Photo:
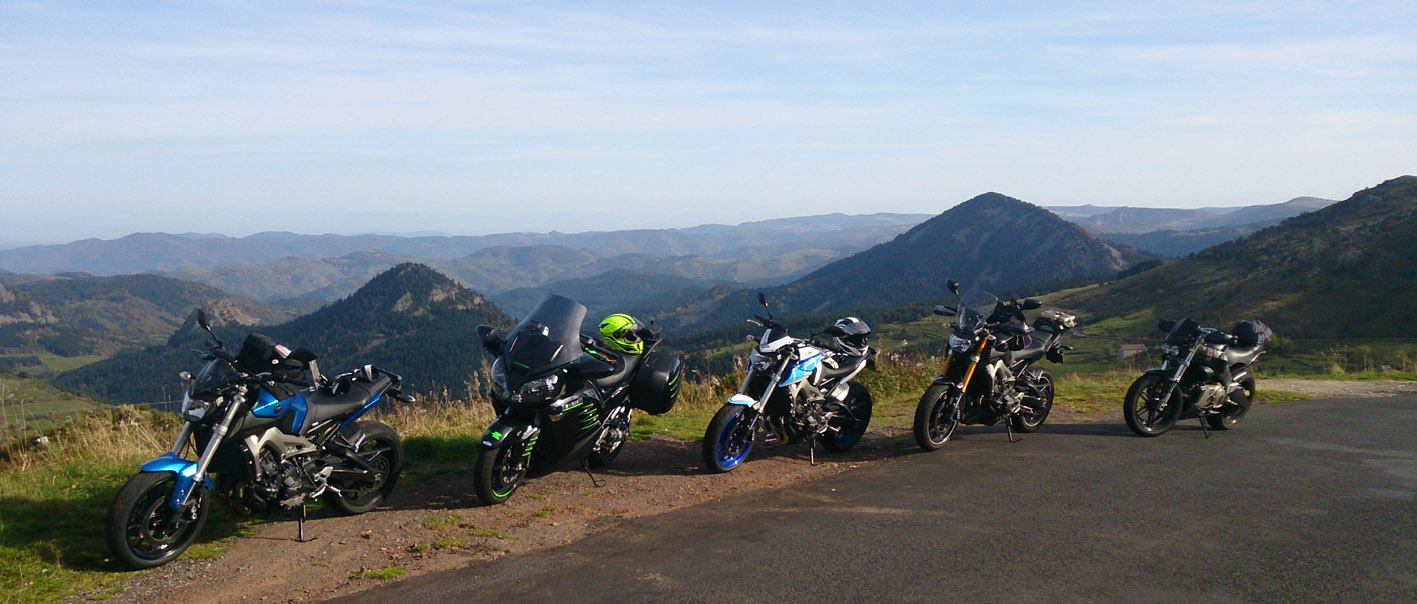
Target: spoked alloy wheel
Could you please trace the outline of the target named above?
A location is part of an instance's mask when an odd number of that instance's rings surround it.
[[[950,439],[958,424],[958,410],[963,398],[963,392],[952,392],[951,386],[936,384],[928,388],[918,404],[913,425],[913,430],[916,441],[926,451],[938,450]]]
[[[844,417],[835,421],[842,422],[838,430],[822,434],[819,438],[819,442],[828,450],[834,452],[845,452],[858,443],[866,431],[870,421],[873,402],[868,389],[861,385],[853,382],[849,386],[848,393],[843,403],[851,412],[855,419]]]
[[[494,505],[506,501],[525,479],[530,460],[530,451],[526,442],[516,446],[501,446],[495,449],[480,451],[474,470],[475,478],[475,489],[479,498],[488,505]]]
[[[753,445],[752,413],[746,406],[729,404],[723,406],[716,414],[707,428],[702,446],[705,467],[712,472],[721,473],[733,470],[746,458]]]
[[[375,469],[372,481],[352,479],[348,480],[331,478],[330,482],[340,493],[329,492],[322,499],[338,512],[344,515],[354,515],[366,512],[377,506],[393,490],[402,469],[403,455],[401,439],[391,427],[376,421],[363,421],[353,424],[353,428],[364,435],[364,439],[355,454]],[[359,471],[364,469],[346,461],[347,469]]]
[[[1152,437],[1162,434],[1171,428],[1180,416],[1182,404],[1181,398],[1176,391],[1172,391],[1170,397],[1165,396],[1171,384],[1165,377],[1157,374],[1148,374],[1140,377],[1132,384],[1124,398],[1124,419],[1131,430],[1142,436]]]
[[[131,569],[144,569],[162,565],[176,558],[192,544],[207,518],[209,504],[206,490],[196,484],[189,500],[192,504],[184,510],[174,510],[167,505],[168,498],[176,484],[176,475],[169,472],[142,472],[129,479],[119,492],[110,506],[105,529],[105,537],[110,550],[121,564]]]
[[[1045,370],[1040,370],[1040,375],[1033,384],[1037,391],[1037,396],[1028,396],[1018,414],[1012,416],[1009,420],[1014,430],[1024,433],[1030,433],[1036,431],[1046,418],[1050,412],[1054,397],[1054,383],[1050,374]]]

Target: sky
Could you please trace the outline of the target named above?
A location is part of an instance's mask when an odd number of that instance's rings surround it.
[[[1417,173],[1417,2],[1144,2],[519,2],[0,2],[0,244],[54,242],[146,232],[450,233],[654,228],[830,213],[936,213],[990,190],[1041,205],[1226,206],[1282,202],[1301,195],[1340,199],[1396,176]]]

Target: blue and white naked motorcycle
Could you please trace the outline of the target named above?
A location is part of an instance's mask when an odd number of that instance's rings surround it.
[[[148,462],[119,491],[108,510],[105,532],[106,543],[119,563],[131,569],[155,568],[176,558],[192,544],[209,515],[214,496],[220,496],[241,511],[267,513],[299,508],[301,541],[306,502],[319,498],[338,513],[350,515],[370,511],[392,491],[403,465],[402,441],[392,428],[380,422],[359,419],[387,397],[410,403],[413,398],[400,393],[401,377],[370,366],[329,379],[319,375],[315,354],[306,349],[287,350],[262,335],[250,334],[237,354],[231,355],[212,330],[203,310],[197,309],[198,323],[214,340],[202,358],[207,362],[195,377],[184,371],[182,377],[189,382],[180,412],[185,422],[171,451]],[[189,439],[199,456],[194,462],[180,456]]]
[[[843,452],[854,446],[868,429],[873,401],[867,387],[850,380],[874,363],[871,357],[877,352],[866,344],[870,329],[862,320],[847,316],[817,335],[830,336],[828,343],[792,338],[786,327],[773,319],[765,297],[759,292],[758,301],[767,311],[767,317],[756,315],[749,322],[766,329],[760,337],[747,336],[757,344],[749,354],[746,374],[737,394],[732,395],[709,424],[702,444],[705,467],[712,472],[729,472],[744,462],[755,441],[787,443],[809,441],[811,460],[815,464],[815,444],[819,442],[830,451]]]

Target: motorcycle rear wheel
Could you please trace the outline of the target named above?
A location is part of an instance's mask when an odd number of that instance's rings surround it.
[[[1138,435],[1148,437],[1157,436],[1167,431],[1174,425],[1181,414],[1183,404],[1180,396],[1173,390],[1168,400],[1159,400],[1170,388],[1170,382],[1163,376],[1156,374],[1145,374],[1134,381],[1124,397],[1124,418],[1129,428]]]
[[[958,408],[963,396],[962,392],[952,393],[949,385],[933,384],[926,390],[918,404],[913,425],[913,431],[916,442],[926,451],[935,451],[942,447],[951,437],[958,425]]]
[[[618,427],[621,431],[619,437],[603,443],[587,457],[587,463],[592,468],[602,468],[610,465],[624,449],[629,437],[629,420],[628,416],[623,420],[623,425]],[[610,425],[601,429],[609,429]]]
[[[1040,375],[1036,382],[1036,386],[1042,395],[1041,399],[1032,406],[1032,412],[1020,409],[1019,413],[1012,415],[1009,419],[1014,430],[1023,433],[1031,433],[1037,430],[1045,420],[1051,410],[1054,398],[1054,383],[1051,375],[1045,370],[1039,369]]]
[[[837,431],[823,434],[818,437],[819,442],[828,450],[834,452],[846,452],[858,443],[866,431],[871,418],[873,400],[867,387],[851,381],[848,385],[848,394],[842,402],[852,413],[856,417],[855,421],[847,420],[850,424],[841,426]]]
[[[361,421],[350,426],[355,429],[354,439],[362,432],[364,440],[355,454],[375,468],[376,476],[372,483],[336,481],[331,481],[340,493],[329,492],[321,499],[341,515],[358,515],[373,509],[391,493],[401,473],[403,461],[402,441],[395,430],[382,422],[374,421]],[[348,469],[363,469],[356,466]]]
[[[489,506],[499,504],[507,500],[524,481],[529,463],[529,451],[524,451],[526,444],[514,447],[505,445],[489,450],[484,449],[479,453],[474,469],[474,486],[479,499]]]
[[[726,473],[736,468],[745,460],[753,445],[754,438],[748,406],[726,404],[717,412],[707,428],[702,444],[703,461],[707,470],[716,473]]]
[[[172,510],[166,503],[176,484],[176,475],[170,472],[140,472],[129,479],[115,497],[109,508],[104,533],[109,549],[119,563],[130,569],[137,570],[157,567],[176,559],[194,542],[209,515],[208,493],[201,485],[194,485],[191,506],[183,510]]]
[[[1241,390],[1232,393],[1232,397],[1242,397],[1243,402],[1235,404],[1227,404],[1220,413],[1206,416],[1206,421],[1211,428],[1217,430],[1228,430],[1234,428],[1247,413],[1252,404],[1255,391],[1255,382],[1252,377],[1248,377],[1240,382]]]

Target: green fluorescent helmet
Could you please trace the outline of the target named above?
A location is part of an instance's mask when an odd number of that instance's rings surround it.
[[[644,345],[637,332],[642,328],[641,324],[631,316],[622,313],[608,315],[600,324],[600,331],[602,339],[606,346],[624,353],[639,354],[643,352]]]

